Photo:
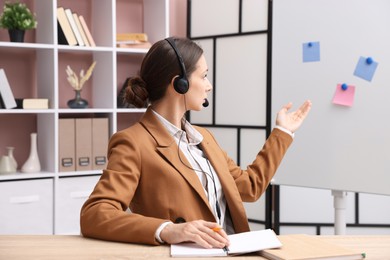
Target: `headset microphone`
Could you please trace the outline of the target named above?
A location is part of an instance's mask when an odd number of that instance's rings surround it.
[[[203,107],[208,107],[209,105],[209,101],[206,99],[205,98],[203,105],[202,103]]]

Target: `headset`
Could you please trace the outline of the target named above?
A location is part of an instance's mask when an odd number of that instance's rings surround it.
[[[173,83],[175,91],[181,94],[186,94],[189,89],[189,82],[187,78],[185,66],[183,59],[174,42],[174,39],[171,37],[165,39],[171,46],[175,53],[178,59],[181,70],[181,74],[179,77],[175,78]]]

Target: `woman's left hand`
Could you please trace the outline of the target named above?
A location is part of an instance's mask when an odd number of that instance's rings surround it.
[[[310,100],[306,100],[296,111],[288,112],[292,106],[291,102],[282,107],[280,111],[278,112],[276,120],[276,125],[284,128],[291,131],[293,134],[299,128],[311,109],[312,104]]]

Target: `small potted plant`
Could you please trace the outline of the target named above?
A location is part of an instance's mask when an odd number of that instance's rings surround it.
[[[16,2],[12,3],[10,2],[6,2],[3,9],[3,13],[0,16],[0,27],[4,28],[8,30],[10,37],[11,42],[24,42],[24,36],[25,30],[34,29],[37,25],[36,17],[24,3]]]

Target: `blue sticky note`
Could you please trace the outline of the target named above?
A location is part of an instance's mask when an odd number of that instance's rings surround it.
[[[303,46],[303,62],[313,62],[320,61],[320,43],[318,42],[309,42],[307,43],[303,43],[302,48]]]
[[[360,57],[354,72],[354,75],[368,81],[371,81],[378,65],[379,64],[370,57]]]

